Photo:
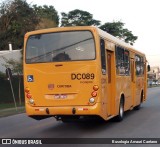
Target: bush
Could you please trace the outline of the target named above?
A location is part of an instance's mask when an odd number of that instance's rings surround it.
[[[13,97],[10,84],[9,80],[5,79],[7,78],[1,77],[0,78],[0,104],[7,103],[13,103]],[[19,102],[19,77],[13,77],[12,81],[14,94],[15,96],[16,102]],[[21,81],[20,86],[21,94],[20,98],[21,96],[21,101],[24,102],[24,96],[23,79],[24,78],[20,77]]]

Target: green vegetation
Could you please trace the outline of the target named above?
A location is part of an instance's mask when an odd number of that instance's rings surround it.
[[[14,77],[12,81],[13,85],[17,107],[17,111],[16,112],[15,106],[12,95],[11,90],[10,84],[8,80],[7,80],[3,77],[1,77],[0,80],[0,90],[1,88],[0,93],[0,117],[8,116],[11,115],[20,113],[25,112],[24,103],[24,99],[23,84],[22,79],[20,84],[22,85],[20,87],[21,93],[20,97],[19,95],[19,82],[18,84],[19,79],[18,77]]]
[[[28,4],[25,0],[11,0],[9,1],[7,0],[0,4],[0,50],[8,50],[8,43],[11,42],[13,46],[14,49],[22,49],[23,47],[24,34],[30,31],[32,31],[36,29],[36,28],[41,29],[41,25],[42,27],[45,22],[45,28],[50,27],[52,26],[47,26],[47,23],[45,21],[49,20],[55,22],[54,24],[53,22],[53,27],[57,26],[59,18],[56,11],[53,6],[47,7],[48,6],[38,7],[36,5],[32,6]]]
[[[0,104],[13,103],[13,98],[11,90],[10,84],[8,80],[4,78],[0,78]],[[21,103],[21,101],[24,102],[24,96],[23,83],[23,79],[22,81],[21,79],[20,87],[20,91],[21,95],[19,97],[19,79],[18,77],[14,77],[12,81],[13,85],[13,89],[15,94],[16,101],[17,103]],[[20,78],[22,79],[22,77]]]
[[[4,66],[6,68],[10,68],[12,70],[12,74],[21,75],[22,75],[22,69],[23,71],[22,63],[22,59],[21,62],[17,61],[13,59],[8,59],[4,57],[3,58],[3,59],[5,62],[6,63],[1,65]]]
[[[44,29],[52,27],[57,27],[59,24],[59,19],[58,12],[55,10],[53,6],[46,6],[48,5],[41,6],[33,5],[33,9],[38,17],[39,19],[39,23],[36,27],[36,29]]]
[[[4,117],[17,114],[22,113],[26,112],[25,111],[25,108],[23,107],[18,107],[16,111],[15,107],[11,107],[13,108],[0,109],[0,117]],[[1,108],[1,104],[0,106]]]
[[[63,12],[61,13],[62,17],[61,26],[89,26],[93,25],[94,26],[98,26],[100,25],[100,21],[98,20],[93,19],[93,15],[86,11],[84,11],[76,9],[76,10],[71,11],[67,14]]]
[[[13,108],[15,108],[15,104],[13,103],[1,103],[0,106],[0,110],[11,108],[15,109]],[[20,105],[18,102],[17,105],[18,103],[17,107],[19,108],[20,107],[24,107],[24,102]]]
[[[43,6],[31,5],[26,2],[26,0],[7,0],[0,3],[0,50],[8,50],[8,43],[11,42],[13,46],[14,49],[21,49],[23,48],[23,44],[24,34],[28,32],[28,31],[32,31],[38,29],[42,29],[54,27],[58,27],[60,23],[62,27],[63,26],[97,26],[101,28],[103,30],[123,40],[128,43],[133,44],[137,38],[137,36],[134,36],[131,31],[127,30],[129,29],[124,28],[124,23],[120,21],[114,22],[107,22],[103,24],[101,24],[100,20],[98,20],[94,19],[92,14],[86,11],[81,10],[77,9],[71,11],[67,13],[63,12],[61,14],[61,21],[60,21],[58,13],[54,7],[55,6],[49,6],[45,5]]]
[[[128,43],[130,43],[132,46],[135,40],[137,40],[138,37],[133,35],[132,32],[125,28],[124,27],[124,23],[123,23],[119,21],[116,22],[108,23],[103,24],[105,25],[100,26],[100,30],[101,29],[107,32],[108,32],[112,35],[121,39]]]
[[[8,50],[8,43],[11,42],[13,46],[13,49],[23,49],[23,44],[24,36],[27,32],[32,31],[38,29],[44,29],[48,28],[57,27],[61,25],[62,27],[67,26],[96,26],[109,33],[123,40],[128,43],[133,44],[137,38],[137,36],[134,36],[128,29],[124,28],[124,23],[120,21],[114,22],[107,22],[101,25],[101,21],[94,19],[93,15],[89,12],[77,9],[71,11],[67,13],[63,12],[61,14],[61,20],[54,6],[49,6],[45,5],[43,6],[31,5],[26,2],[26,0],[6,0],[0,3],[0,50]],[[17,107],[19,108],[16,113],[15,110],[11,91],[10,84],[5,77],[4,73],[0,73],[0,116],[15,114],[20,112],[24,112],[24,108],[22,107]],[[13,88],[15,93],[16,101],[18,105],[22,102],[22,106],[24,105],[23,81],[20,76],[18,76],[13,78]],[[18,75],[22,75],[22,59],[20,63],[19,63],[11,59],[12,60],[3,59],[6,60],[5,68],[11,68],[12,71]],[[5,111],[4,108],[8,108]],[[19,97],[19,92],[21,94]],[[20,82],[20,87],[19,85]]]

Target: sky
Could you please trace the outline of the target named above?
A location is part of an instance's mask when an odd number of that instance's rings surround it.
[[[26,0],[29,4],[46,5],[52,5],[58,12],[60,16],[61,11],[62,12],[68,13],[68,12],[73,10],[78,9],[89,12],[89,13],[93,14],[93,18],[101,21],[101,25],[107,22],[119,21],[119,20],[126,24],[123,26],[131,31],[132,31],[133,35],[138,36],[138,39],[135,41],[134,46],[136,49],[146,54],[147,58],[148,61],[151,66],[160,66],[160,48],[159,44],[160,34],[160,0]]]

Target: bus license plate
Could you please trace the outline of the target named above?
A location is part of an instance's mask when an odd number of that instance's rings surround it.
[[[66,99],[67,97],[67,95],[65,94],[58,94],[53,97],[56,99]]]

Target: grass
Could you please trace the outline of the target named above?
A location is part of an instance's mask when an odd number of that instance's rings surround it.
[[[4,103],[0,104],[0,110],[6,109],[9,108],[15,108],[15,104],[13,103]],[[17,107],[24,107],[24,103],[20,104],[22,105],[17,104]]]
[[[21,106],[17,104],[17,111],[14,104],[15,103],[6,103],[4,104],[0,104],[0,117],[4,117],[17,114],[24,113],[25,111],[24,102]]]

